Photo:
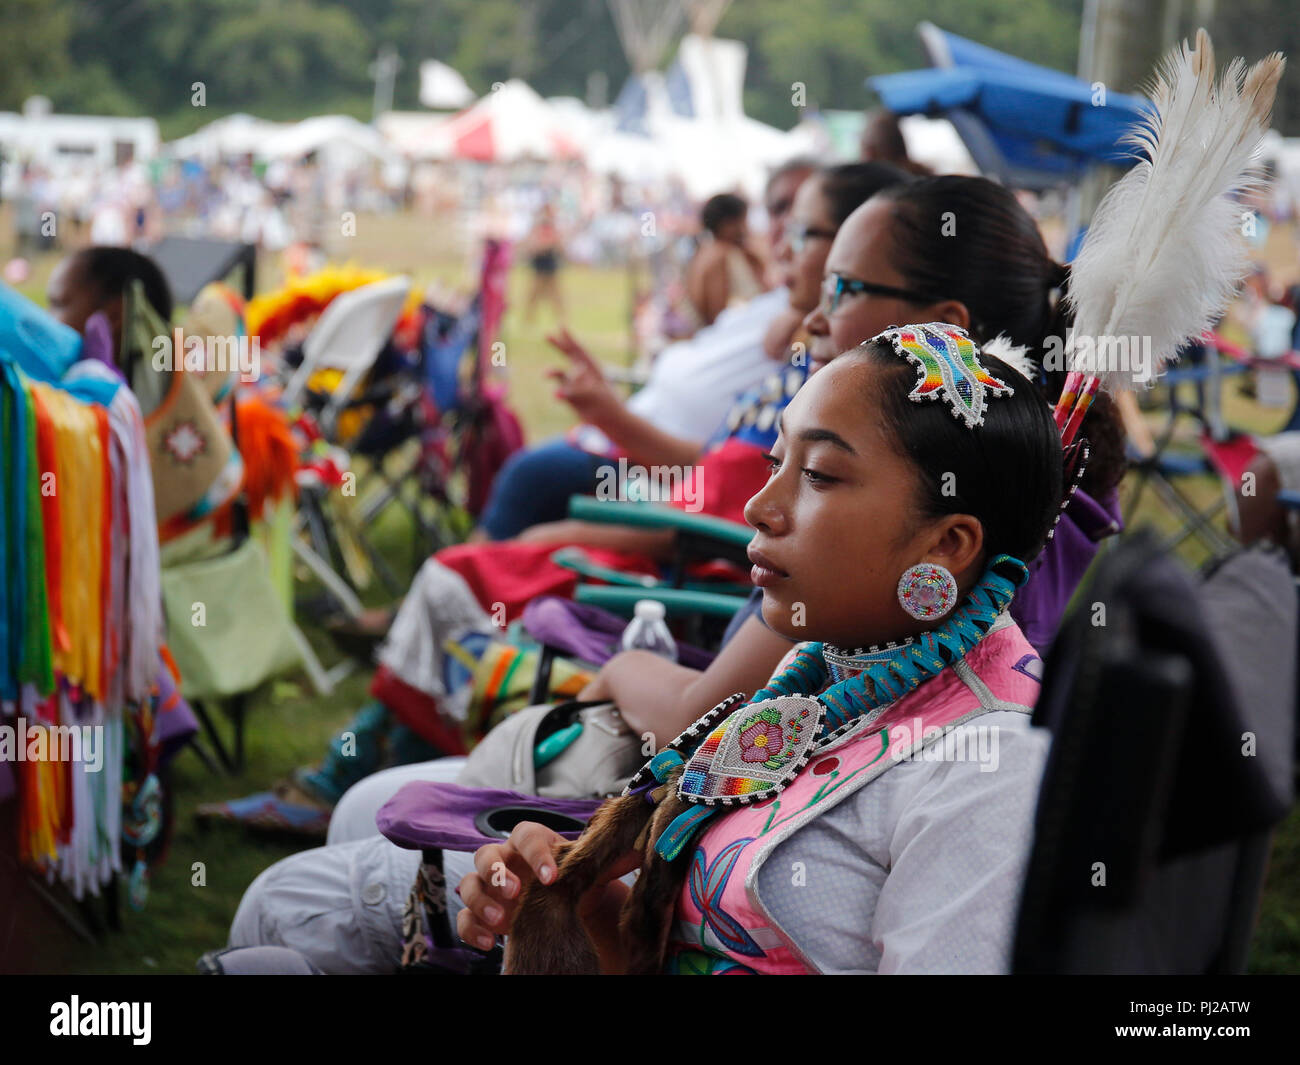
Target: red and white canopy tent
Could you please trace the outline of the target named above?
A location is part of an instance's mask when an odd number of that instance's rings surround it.
[[[565,129],[560,118],[541,96],[521,80],[515,79],[500,84],[468,109],[441,125],[434,133],[433,154],[443,157],[497,163],[506,163],[529,159],[548,160],[578,159],[582,154],[581,146]]]

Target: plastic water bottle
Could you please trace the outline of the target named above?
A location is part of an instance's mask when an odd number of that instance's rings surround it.
[[[672,661],[677,661],[677,647],[665,621],[665,609],[663,604],[654,600],[641,600],[636,603],[632,620],[623,632],[621,646],[623,650],[645,650]]]

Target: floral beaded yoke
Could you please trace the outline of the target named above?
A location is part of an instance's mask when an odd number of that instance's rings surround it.
[[[667,972],[683,974],[805,973],[816,970],[800,947],[797,930],[781,928],[760,894],[759,870],[777,847],[794,833],[906,759],[922,757],[920,752],[933,744],[960,740],[953,733],[975,718],[992,710],[1019,709],[1028,714],[1038,695],[1040,660],[1015,624],[1003,615],[968,656],[889,706],[874,720],[864,714],[849,728],[834,731],[812,748],[807,762],[779,792],[713,819],[695,839],[688,875],[679,896],[667,959]],[[745,722],[736,736],[741,759],[750,750],[754,765],[764,748],[777,746],[774,724],[762,717],[753,724],[741,712]],[[834,671],[851,672],[852,665],[836,663]]]

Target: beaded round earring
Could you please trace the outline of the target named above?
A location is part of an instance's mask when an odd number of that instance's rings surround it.
[[[902,575],[897,586],[897,595],[901,606],[911,616],[919,620],[933,620],[941,617],[952,609],[958,599],[958,587],[953,574],[944,566],[931,563],[922,563],[909,567]]]

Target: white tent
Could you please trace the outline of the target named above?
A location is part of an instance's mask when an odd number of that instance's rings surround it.
[[[435,60],[421,62],[419,70],[420,85],[419,92],[420,103],[429,108],[437,110],[458,110],[471,104],[476,97],[460,74],[448,65]]]
[[[759,195],[768,170],[793,156],[813,150],[816,142],[808,131],[785,132],[745,116],[742,101],[747,51],[741,42],[687,35],[682,41],[675,65],[666,76],[655,71],[634,77],[615,106],[615,123],[590,145],[587,159],[594,169],[632,177],[670,174],[681,178],[690,194],[698,198],[737,188],[754,197]]]
[[[246,114],[235,114],[214,121],[188,136],[167,145],[170,154],[179,158],[196,158],[206,162],[249,155],[262,161],[295,160],[315,152],[327,169],[348,169],[377,161],[391,165],[399,155],[378,131],[349,116],[337,115],[316,116],[296,123],[269,122]]]
[[[340,115],[326,115],[309,118],[273,132],[257,152],[259,156],[268,159],[298,159],[314,152],[327,168],[339,167],[345,169],[362,165],[374,160],[386,163],[394,161],[397,152],[376,129],[348,116]]]
[[[612,118],[608,118],[599,131],[588,144],[585,157],[588,167],[597,174],[616,176],[624,182],[661,182],[672,176],[676,171],[673,161],[662,143],[647,137],[623,132],[614,128]]]
[[[222,158],[232,158],[247,155],[259,156],[267,143],[277,134],[288,128],[290,124],[266,121],[244,113],[237,113],[212,121],[194,133],[169,143],[166,150],[175,157],[186,159],[194,158],[206,162],[214,162]]]

